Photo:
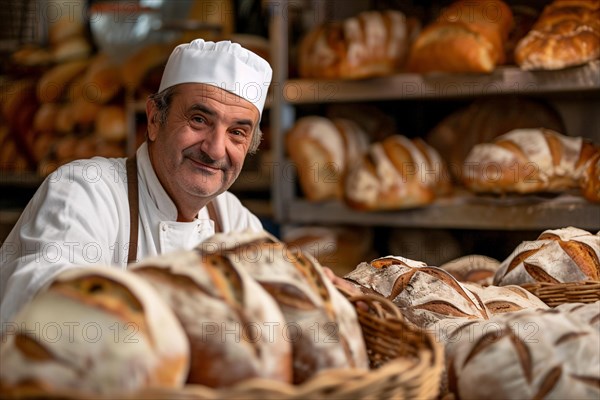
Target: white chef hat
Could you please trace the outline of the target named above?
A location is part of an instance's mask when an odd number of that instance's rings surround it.
[[[159,89],[159,93],[169,87],[183,83],[202,83],[212,85],[228,91],[254,104],[261,115],[266,100],[268,88],[272,77],[272,70],[268,62],[259,56],[236,43],[225,41],[214,42],[197,39],[189,43],[179,45],[173,51],[168,60],[164,71]]]

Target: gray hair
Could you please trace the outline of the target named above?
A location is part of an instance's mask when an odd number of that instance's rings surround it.
[[[166,124],[168,112],[172,99],[175,93],[175,86],[171,86],[158,93],[148,96],[154,103],[157,109],[157,122],[161,125]],[[253,131],[248,153],[252,154],[256,153],[262,139],[263,134],[258,123]]]

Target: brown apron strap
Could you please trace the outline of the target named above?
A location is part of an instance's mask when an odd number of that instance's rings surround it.
[[[128,253],[127,262],[129,264],[135,262],[137,257],[138,239],[139,215],[139,200],[138,193],[137,164],[135,155],[127,159],[126,164],[128,191],[128,196],[130,215],[130,232]]]
[[[209,216],[210,219],[214,222],[215,232],[216,233],[221,233],[223,232],[217,212],[213,202],[212,201],[207,204],[207,209]]]

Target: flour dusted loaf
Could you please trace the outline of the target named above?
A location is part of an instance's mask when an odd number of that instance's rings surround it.
[[[342,21],[328,22],[311,30],[302,40],[299,48],[298,59],[300,76],[304,78],[354,79],[393,74],[403,66],[410,43],[411,35],[418,26],[412,21],[408,21],[402,12],[391,10],[384,11],[365,11],[356,16]]]
[[[574,282],[589,280],[600,280],[600,236],[592,234],[584,230],[572,227],[544,231],[536,240],[522,242],[507,259],[503,261],[494,278],[494,285],[519,285],[527,283],[546,282],[551,283]]]
[[[462,108],[450,114],[441,121],[427,134],[426,141],[439,152],[441,156],[447,163],[454,178],[459,181],[463,175],[462,167],[466,157],[476,144],[492,142],[496,137],[516,129],[530,129],[542,127],[559,132],[565,132],[565,127],[560,115],[554,108],[543,102],[521,97],[507,96],[509,97],[495,97],[479,99]]]
[[[600,57],[600,2],[596,0],[556,0],[547,6],[529,33],[519,41],[515,50],[515,61],[523,70],[555,70],[586,63]]]
[[[557,310],[567,313],[571,316],[591,325],[595,329],[600,333],[600,301],[597,301],[593,303],[564,303],[554,308]]]
[[[333,368],[369,368],[364,341],[354,308],[324,274],[320,265],[310,256],[301,252],[295,252],[266,232],[252,232],[248,231],[231,234],[218,234],[208,239],[200,246],[204,256],[209,257],[220,256],[236,267],[248,271],[273,297],[280,307],[286,320],[283,334],[285,339],[292,344],[293,358],[293,383],[302,383],[319,372]]]
[[[245,379],[258,377],[291,383],[291,347],[284,337],[285,320],[279,308],[271,296],[243,270],[220,254],[201,254],[196,251],[182,251],[146,259],[130,267],[134,272],[152,284],[175,313],[188,337],[191,349],[191,362],[188,382],[216,388],[230,386]]]
[[[0,385],[3,393],[49,393],[61,391],[73,394],[99,394],[106,395],[129,392],[152,387],[180,387],[184,382],[189,368],[189,345],[181,326],[172,312],[150,285],[131,273],[107,266],[68,269],[58,275],[48,289],[38,293],[3,330],[0,363]]]
[[[366,154],[354,164],[349,171],[345,181],[345,200],[351,207],[362,210],[383,210],[407,208],[421,206],[431,203],[438,196],[442,196],[451,192],[450,176],[444,162],[436,151],[419,138],[409,139],[400,135],[393,135],[380,142],[373,143]]]
[[[580,182],[587,162],[595,152],[594,144],[580,137],[568,137],[548,129],[516,129],[496,138],[493,142],[476,145],[467,156],[463,168],[463,181],[466,187],[476,192],[486,193],[518,193],[559,192],[580,187]]]
[[[286,144],[287,150],[298,171],[300,185],[306,198],[312,201],[320,201],[330,199],[339,199],[343,198],[344,180],[349,164],[354,160],[361,157],[368,147],[369,139],[364,131],[353,121],[345,119],[330,119],[318,116],[309,116],[298,119],[286,136]]]
[[[414,72],[425,73],[436,71],[451,72],[490,72],[498,65],[505,61],[505,51],[504,47],[513,24],[513,16],[510,7],[502,1],[498,0],[475,1],[465,0],[459,0],[448,6],[434,22],[426,26],[416,40],[411,49],[408,61],[408,69]]]
[[[472,293],[445,271],[437,267],[429,266],[422,262],[394,256],[388,256],[374,260],[369,263],[361,263],[355,270],[348,274],[344,278],[358,285],[365,291],[373,291],[387,298],[399,307],[403,315],[414,324],[425,329],[441,319],[452,318],[487,319],[489,314],[485,306],[479,297]]]
[[[595,329],[564,312],[549,310],[527,310],[494,316],[490,321],[470,321],[455,328],[448,338],[445,353],[449,388],[459,399],[539,399],[543,398],[564,399],[597,399],[600,395],[600,345],[600,333]]]
[[[525,289],[515,285],[497,286],[490,285],[485,287],[474,283],[464,283],[463,286],[473,293],[477,294],[491,315],[499,314],[518,311],[525,309],[545,309],[549,308],[545,303]]]
[[[481,255],[470,255],[457,258],[441,265],[440,268],[448,272],[460,282],[467,283],[474,283],[486,286],[492,283],[494,275],[500,266],[500,262],[493,258]]]

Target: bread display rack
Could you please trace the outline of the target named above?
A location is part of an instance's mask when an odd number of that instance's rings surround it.
[[[358,212],[337,201],[314,203],[297,196],[295,168],[285,154],[285,134],[295,121],[295,107],[300,105],[393,100],[471,99],[497,95],[575,95],[595,99],[600,97],[600,59],[585,65],[556,71],[525,71],[516,66],[501,66],[489,74],[454,74],[442,73],[426,75],[407,73],[361,80],[334,80],[288,79],[289,64],[288,49],[289,32],[288,17],[285,13],[288,0],[272,7],[270,21],[271,51],[275,85],[271,106],[271,130],[274,168],[273,172],[272,201],[276,219],[283,224],[303,223],[372,225],[406,227],[513,230],[542,229],[560,226],[574,226],[594,230],[600,229],[600,205],[587,202],[579,196],[563,195],[551,198],[534,196],[498,198],[477,196],[461,192],[450,198],[444,198],[427,207],[391,212]],[[583,100],[576,103],[593,114],[592,107]],[[592,123],[583,135],[587,136],[596,134]]]

